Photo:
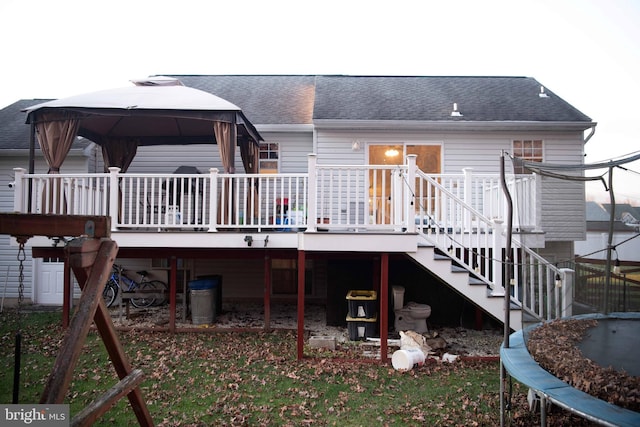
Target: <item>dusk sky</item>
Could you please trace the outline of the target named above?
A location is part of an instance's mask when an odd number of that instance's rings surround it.
[[[596,133],[586,146],[586,164],[640,152],[640,124],[634,107],[640,98],[640,2],[633,0],[413,1],[332,0],[314,1],[155,1],[3,0],[0,4],[0,36],[3,41],[2,53],[0,109],[20,99],[57,98],[128,85],[130,79],[161,74],[288,74],[529,76],[534,78],[597,122]],[[640,204],[640,161],[615,172],[614,185],[617,200]],[[599,184],[588,187],[589,197],[607,201],[608,196]]]

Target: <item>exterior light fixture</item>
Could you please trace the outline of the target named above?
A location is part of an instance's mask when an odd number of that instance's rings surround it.
[[[451,116],[454,117],[461,117],[464,115],[459,111],[458,110],[458,105],[457,103],[453,103],[453,111],[451,112]]]
[[[617,257],[614,263],[614,268],[613,270],[614,274],[618,274],[617,275],[621,273],[620,261]]]
[[[352,143],[352,150],[355,151],[359,151],[361,148],[361,142],[358,140],[353,140]]]
[[[537,95],[541,98],[547,98],[549,97],[547,93],[545,93],[545,89],[544,86],[540,86],[540,93]]]
[[[388,157],[395,157],[399,155],[399,151],[397,149],[391,148],[385,151],[385,156]]]
[[[556,274],[555,279],[555,284],[556,288],[561,288],[562,286],[562,280],[560,275],[558,274]]]
[[[613,271],[614,274],[620,274],[621,270],[620,265],[621,264],[619,258],[617,251],[615,246],[612,246],[611,250],[615,252],[616,258],[614,262],[614,266]]]

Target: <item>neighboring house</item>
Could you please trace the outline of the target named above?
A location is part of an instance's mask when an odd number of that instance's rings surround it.
[[[586,204],[586,223],[587,231],[585,240],[575,242],[575,254],[582,257],[603,260],[607,259],[607,251],[609,239],[611,204],[605,204],[589,201]],[[637,237],[640,225],[640,208],[625,204],[617,204],[614,216],[612,243],[615,249],[612,254],[613,261],[617,258],[621,261],[629,261],[640,262],[640,238]]]
[[[176,76],[184,85],[212,93],[240,107],[264,138],[259,147],[259,177],[239,173],[226,176],[216,145],[140,145],[125,175],[114,171],[104,182],[121,182],[122,198],[99,209],[112,217],[113,232],[126,266],[154,269],[159,274],[169,269],[171,257],[177,257],[179,290],[188,279],[211,274],[222,274],[224,300],[294,300],[298,294],[297,262],[305,262],[304,299],[327,304],[327,322],[344,325],[347,290],[376,288],[393,285],[406,286],[406,299],[431,304],[433,323],[459,322],[476,306],[502,321],[503,278],[501,263],[507,210],[500,185],[501,152],[539,162],[582,164],[586,132],[596,127],[592,120],[531,77],[463,77],[296,75]],[[553,317],[550,307],[538,312],[531,287],[546,287],[544,281],[559,275],[553,264],[574,257],[574,242],[585,239],[584,184],[530,175],[516,175],[507,159],[507,177],[514,202],[514,242],[517,258],[515,303],[529,306],[539,317]],[[25,125],[25,100],[3,109],[0,126],[2,181],[0,192],[1,211],[13,211],[13,191],[7,187],[15,167],[28,168],[29,126]],[[103,172],[100,148],[90,143],[65,160],[60,174]],[[201,175],[184,175],[176,185],[196,185],[196,189],[171,204],[159,194],[159,187],[181,176],[172,173],[182,165],[197,168]],[[27,266],[26,296],[43,303],[41,278]],[[16,247],[2,236],[0,267],[15,266]],[[225,205],[228,215],[216,215],[227,180],[234,181],[233,204]],[[38,256],[56,253],[51,241],[34,238],[30,244]],[[11,267],[6,296],[16,297],[16,273]],[[380,259],[389,256],[389,271],[380,270]],[[519,328],[519,314],[513,316],[512,327]],[[39,157],[36,172],[47,170]],[[20,194],[15,201],[27,212]],[[19,173],[17,180],[36,179]],[[162,174],[164,182],[146,174]],[[175,222],[174,209],[180,210],[180,220]],[[520,243],[534,249],[535,253],[519,247]]]

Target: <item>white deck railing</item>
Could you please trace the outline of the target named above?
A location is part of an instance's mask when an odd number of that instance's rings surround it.
[[[156,174],[120,173],[118,168],[111,168],[109,173],[85,174],[27,174],[24,169],[15,169],[15,211],[23,213],[101,215],[111,216],[112,230],[133,229],[144,231],[182,230],[195,231],[242,230],[315,231],[319,229],[341,231],[362,231],[417,232],[470,272],[488,284],[496,295],[503,292],[504,227],[501,221],[506,215],[506,205],[498,176],[473,174],[472,169],[465,169],[462,174],[425,174],[415,168],[415,156],[408,156],[408,164],[399,166],[364,165],[318,165],[315,155],[309,155],[309,173],[293,174],[221,174],[214,168],[206,174]],[[566,274],[514,239],[513,243],[512,298],[541,318],[553,318],[565,312],[561,290],[555,284],[558,277],[564,282]],[[510,177],[507,181],[514,203],[514,229],[538,229],[536,210],[536,181],[534,175]]]
[[[316,230],[318,225],[325,229],[414,231],[416,225],[425,227],[427,219],[449,230],[470,230],[487,234],[492,221],[504,218],[506,210],[503,196],[499,191],[499,176],[475,175],[467,168],[463,174],[425,174],[417,170],[412,162],[399,166],[361,165],[318,165],[314,155],[309,155],[309,173],[293,174],[220,174],[213,168],[206,174],[155,174],[121,173],[115,167],[108,173],[84,174],[27,174],[24,169],[16,169],[15,209],[20,212],[98,215],[111,215],[113,229],[132,228],[154,230],[187,228],[214,231],[220,228],[288,228]],[[537,228],[535,176],[527,175],[508,180],[515,201],[514,228]]]
[[[451,194],[489,219],[497,219],[506,218],[507,212],[507,205],[502,189],[499,175],[473,173],[472,168],[464,168],[462,174],[428,174]],[[528,174],[506,176],[506,180],[509,191],[512,196],[514,213],[513,218],[513,230],[529,230],[540,229],[539,218],[536,209],[536,175]]]

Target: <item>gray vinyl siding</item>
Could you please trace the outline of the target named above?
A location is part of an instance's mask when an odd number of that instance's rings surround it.
[[[17,298],[18,294],[18,276],[17,247],[11,245],[11,237],[7,235],[0,235],[0,283],[3,295],[7,298]],[[26,167],[29,161],[18,157],[3,157],[0,157],[0,186],[0,211],[5,212],[14,212],[14,190],[8,187],[9,183],[14,180],[13,167]],[[24,264],[24,278],[25,296],[30,296],[32,288],[32,261],[30,251],[26,251],[27,259]]]
[[[447,133],[411,131],[351,131],[323,130],[318,132],[317,141],[318,164],[362,164],[366,162],[367,144],[384,143],[441,144],[443,161],[442,170],[444,174],[461,174],[464,168],[473,168],[473,173],[485,173],[498,174],[500,170],[500,159],[502,151],[511,153],[513,139],[543,139],[545,163],[580,164],[583,160],[583,149],[582,134],[578,132],[564,133],[538,132],[491,132]],[[565,181],[543,176],[538,187],[541,213],[540,224],[547,241],[584,240],[586,233],[585,210],[584,206],[585,188],[582,182]],[[355,139],[361,142],[361,149],[357,151],[352,150],[352,143]],[[512,163],[507,159],[505,163],[506,173],[513,173]]]
[[[210,168],[218,168],[221,173],[223,170],[217,145],[213,144],[198,144],[196,145],[186,145],[176,146],[170,145],[144,146],[138,147],[137,153],[128,170],[131,173],[171,173],[181,166],[193,166],[199,169],[201,173],[208,173]],[[242,165],[238,154],[236,161],[236,168],[242,171]]]
[[[308,169],[308,155],[313,152],[313,136],[312,132],[261,132],[266,142],[273,142],[279,144],[280,152],[280,173],[306,173]]]
[[[235,299],[244,299],[249,298],[256,299],[262,299],[264,286],[264,259],[209,259],[207,260],[194,260],[194,266],[193,277],[208,275],[222,275],[222,296],[224,300]]]
[[[573,242],[548,242],[545,248],[542,248],[537,251],[540,255],[548,261],[554,263],[561,264],[567,261],[573,260],[575,252]]]
[[[318,164],[329,165],[361,165],[365,163],[365,157],[366,153],[365,144],[369,140],[363,135],[352,135],[340,133],[326,132],[319,132],[317,138],[317,160]],[[352,140],[359,139],[362,143],[361,149],[357,151],[352,150]]]
[[[217,144],[196,144],[198,145],[166,146],[143,146],[138,148],[137,154],[130,166],[128,171],[134,173],[161,173],[172,172],[181,165],[194,166],[199,169],[201,173],[208,173],[210,168],[217,168],[221,173],[223,169]],[[307,172],[308,156],[313,150],[312,133],[299,132],[291,133],[280,132],[276,133],[264,133],[263,135],[266,141],[278,143],[280,148],[280,173],[303,173]],[[236,149],[236,172],[240,174],[244,171],[239,149]]]
[[[546,133],[532,134],[510,133],[508,134],[492,134],[470,136],[456,135],[443,136],[445,173],[461,173],[463,167],[471,167],[476,173],[499,173],[501,149],[511,153],[513,139],[543,139],[544,161],[549,163],[566,164],[580,164],[583,160],[583,145],[580,134],[564,135]],[[542,176],[539,188],[540,211],[541,215],[540,222],[546,241],[584,240],[586,233],[585,210],[584,204],[585,190],[583,182],[568,181]],[[508,174],[513,172],[512,163],[506,158],[505,169]]]
[[[193,278],[206,275],[222,275],[222,296],[224,300],[251,300],[262,301],[264,294],[264,259],[208,259],[206,260],[195,260],[191,274]],[[312,279],[313,287],[311,297],[323,300],[326,299],[326,260],[313,260]]]

